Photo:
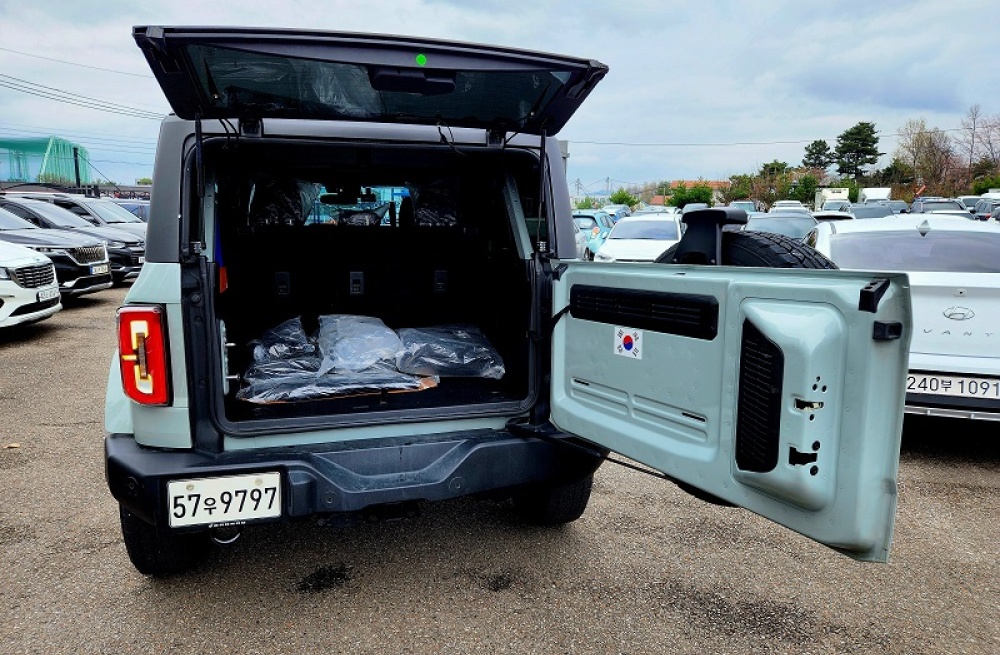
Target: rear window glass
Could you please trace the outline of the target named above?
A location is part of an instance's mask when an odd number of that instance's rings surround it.
[[[927,212],[949,210],[962,210],[966,209],[964,206],[957,202],[953,201],[927,201],[923,203],[923,210]]]
[[[773,218],[749,219],[746,229],[753,231],[769,232],[801,239],[816,225],[816,221],[810,216],[799,216],[789,213],[787,217]]]
[[[922,237],[915,229],[910,232],[846,233],[831,235],[831,259],[842,269],[868,269],[913,272],[945,272],[1000,273],[1000,233],[966,232],[947,232],[943,230],[932,230]]]
[[[680,238],[676,222],[672,220],[650,220],[648,221],[639,221],[619,222],[609,235],[609,239],[638,239],[661,240],[675,240]]]
[[[419,74],[382,67],[267,55],[223,48],[190,45],[187,52],[194,64],[204,97],[213,99],[216,107],[228,107],[234,115],[258,110],[275,117],[346,119],[458,124],[485,127],[504,125],[511,129],[519,128],[548,105],[571,76],[568,71],[470,71],[433,69],[431,61]]]
[[[886,205],[874,204],[869,205],[855,206],[850,209],[851,213],[858,219],[876,218],[894,215],[892,209]]]
[[[87,204],[88,208],[106,222],[110,224],[129,223],[142,223],[139,218],[127,210],[111,202],[92,202]]]

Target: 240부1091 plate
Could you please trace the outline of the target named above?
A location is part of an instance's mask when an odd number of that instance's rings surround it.
[[[167,500],[171,528],[247,521],[281,517],[281,473],[270,472],[246,475],[170,481],[167,485]]]
[[[907,379],[907,393],[918,394],[938,395],[970,398],[980,398],[1000,400],[1000,378],[992,378],[923,373],[911,371]]]

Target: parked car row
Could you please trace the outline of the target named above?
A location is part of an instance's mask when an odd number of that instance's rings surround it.
[[[723,227],[727,231],[754,231],[774,233],[805,242],[841,269],[906,272],[911,283],[914,324],[911,336],[909,373],[907,381],[906,412],[956,418],[1000,421],[1000,342],[994,327],[1000,320],[1000,224],[996,219],[1000,209],[1000,199],[978,199],[970,211],[960,199],[920,198],[913,204],[912,213],[896,214],[887,200],[862,204],[837,202],[835,209],[812,212],[796,201],[778,201],[769,212],[747,212],[747,224]],[[596,212],[574,214],[578,226],[592,231],[593,259],[599,262],[653,262],[681,237],[683,215],[665,211],[624,218],[607,231],[599,230]]]
[[[67,194],[45,193],[8,193],[0,195],[0,328],[47,318],[62,308],[62,298],[79,296],[100,291],[138,276],[145,259],[145,224],[126,210],[107,200]]]

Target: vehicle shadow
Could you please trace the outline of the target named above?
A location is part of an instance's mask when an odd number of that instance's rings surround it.
[[[16,345],[44,338],[58,331],[60,327],[49,319],[37,322],[17,325],[2,329],[0,329],[0,346],[9,345]]]
[[[522,591],[547,589],[564,569],[582,565],[589,551],[573,524],[552,528],[531,527],[519,522],[508,505],[491,501],[458,499],[422,505],[420,514],[400,520],[367,522],[363,520],[325,526],[309,521],[254,526],[234,545],[216,549],[200,569],[178,577],[148,581],[159,602],[183,603],[193,587],[205,596],[218,589],[218,604],[233,596],[255,598],[267,590],[288,600],[327,591],[351,597],[378,594],[380,587],[402,592],[419,587],[487,595],[513,588]],[[523,553],[533,552],[532,564],[526,564]]]
[[[901,454],[903,459],[947,459],[983,465],[1000,467],[1000,441],[996,433],[998,426],[995,421],[979,421],[907,415],[904,420]]]
[[[119,304],[119,296],[105,293],[111,289],[100,292],[78,296],[63,296],[62,300],[63,310],[69,310],[82,309],[107,304]]]

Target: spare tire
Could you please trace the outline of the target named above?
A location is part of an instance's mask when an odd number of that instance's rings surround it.
[[[723,231],[721,235],[722,239],[722,265],[749,267],[835,269],[836,265],[822,254],[798,240],[782,235],[766,232],[744,231]],[[655,260],[659,263],[671,263],[678,246],[674,244]]]

